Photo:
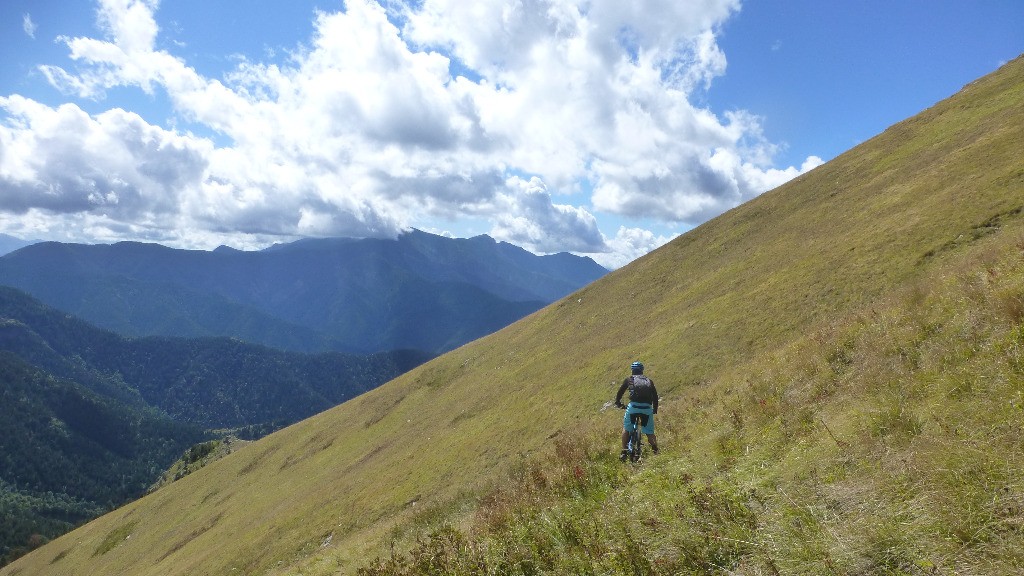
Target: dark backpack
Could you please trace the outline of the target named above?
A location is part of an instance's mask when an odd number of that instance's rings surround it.
[[[653,403],[655,399],[655,395],[653,382],[649,378],[644,375],[633,375],[631,378],[631,384],[629,388],[631,401],[639,403]]]

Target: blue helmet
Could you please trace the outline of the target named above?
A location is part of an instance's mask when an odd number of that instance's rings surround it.
[[[633,374],[642,374],[644,370],[644,366],[642,362],[636,361],[631,364],[631,370]]]

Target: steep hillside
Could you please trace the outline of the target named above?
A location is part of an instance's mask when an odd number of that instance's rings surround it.
[[[453,525],[422,541],[437,573],[459,571],[437,563],[475,549],[509,573],[579,571],[649,574],[661,567],[707,574],[742,568],[748,573],[952,573],[957,565],[972,573],[1006,574],[1020,556],[1020,475],[1019,448],[1020,346],[1020,264],[1024,218],[1024,61],[1019,59],[829,163],[700,227],[644,258],[499,332],[461,347],[361,397],[263,439],[131,505],[99,519],[2,570],[2,574],[348,574],[394,544],[399,553],[441,521]],[[644,359],[664,398],[660,435],[666,454],[633,470],[611,461],[622,413],[601,410],[631,359]],[[960,490],[932,491],[915,476],[931,470],[927,455],[950,454],[928,478],[945,477]],[[495,545],[471,548],[458,528],[478,530]],[[929,287],[961,268],[966,278],[932,294]],[[997,313],[962,316],[975,302],[991,300]],[[962,507],[970,520],[943,532],[942,524]],[[616,524],[624,507],[642,512],[638,522]],[[959,427],[957,418],[976,424],[991,414],[994,428]],[[904,543],[900,528],[913,524],[918,542]],[[1004,275],[1008,283],[984,289],[984,278]],[[556,566],[560,549],[580,563]],[[513,472],[512,499],[499,489]],[[990,391],[1005,409],[996,413],[986,399]],[[648,490],[623,490],[628,483],[648,483]],[[892,331],[893,340],[872,343]]]
[[[635,467],[620,463],[610,448],[615,434],[557,437],[551,448],[519,468],[481,497],[470,517],[428,509],[391,534],[401,542],[415,542],[411,549],[385,554],[356,572],[363,576],[519,574],[987,574],[1024,574],[1024,429],[1024,227],[1017,223],[976,241],[916,283],[853,314],[831,319],[779,351],[758,355],[681,394],[675,403],[687,408],[660,414],[660,436],[683,440]],[[292,571],[303,574],[338,573],[328,568]]]
[[[211,252],[177,250],[154,244],[74,245],[50,242],[37,244],[0,258],[0,282],[20,289],[99,326],[130,336],[161,335],[183,337],[227,336],[292,351],[370,353],[401,349],[417,349],[437,354],[500,328],[590,282],[608,272],[589,259],[565,254],[538,256],[485,236],[461,240],[412,231],[394,240],[368,239],[333,239],[305,240],[256,252],[244,252],[223,247]]]

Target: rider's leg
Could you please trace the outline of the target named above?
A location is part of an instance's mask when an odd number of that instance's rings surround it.
[[[633,425],[628,407],[623,418],[622,446],[622,450],[620,454],[620,459],[625,460],[628,455],[628,448],[631,432]]]
[[[622,436],[622,449],[620,453],[620,460],[624,461],[627,459],[629,451],[628,450],[628,445],[630,437],[630,432],[624,428]]]
[[[653,453],[658,453],[659,449],[657,443],[656,434],[646,434]]]

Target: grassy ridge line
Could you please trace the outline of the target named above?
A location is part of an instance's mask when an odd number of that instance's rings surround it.
[[[1000,215],[1009,223],[1021,202],[1024,63],[1020,58],[925,113],[927,121],[903,123],[824,166],[702,226],[669,245],[569,297],[496,334],[463,347],[353,401],[273,435],[54,542],[0,572],[4,574],[203,574],[316,572],[327,574],[365,561],[365,552],[384,550],[392,529],[421,507],[444,506],[488,485],[558,430],[614,430],[621,415],[597,412],[630,359],[644,357],[667,399],[666,413],[683,409],[692,384],[711,382],[721,373],[762,353],[786,346],[826,314],[839,316],[914,280],[961,248],[958,240]],[[683,431],[666,428],[668,446],[686,442]],[[120,544],[107,548],[110,536],[123,534],[125,525],[133,527]],[[915,146],[914,154],[900,152],[901,146]]]
[[[1020,83],[1020,59],[1002,74],[975,83],[956,96],[900,124],[816,170],[725,215],[631,266],[620,271],[603,288],[622,294],[636,293],[631,309],[644,311],[659,336],[675,339],[667,348],[680,351],[678,365],[686,371],[669,375],[671,380],[686,381],[689,373],[702,378],[739,359],[749,350],[771,346],[815,317],[866,302],[914,276],[926,254],[937,255],[947,243],[974,232],[976,227],[995,215],[1009,212],[1023,205],[1020,149],[1024,148],[1020,121],[1024,120],[1024,88]],[[650,290],[630,289],[625,286],[635,277],[655,280]],[[710,319],[687,330],[689,320]]]
[[[484,498],[462,530],[425,516],[411,552],[378,559],[361,576],[451,575],[529,573],[560,574],[1014,574],[1024,570],[1024,353],[1024,222],[1019,221],[971,247],[920,281],[845,317],[828,318],[789,346],[763,354],[682,395],[688,410],[663,414],[662,426],[685,440],[636,468],[618,463],[610,434],[565,440],[531,461]]]

